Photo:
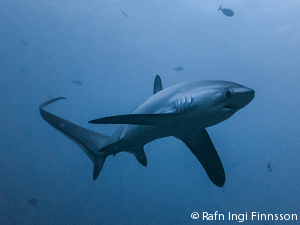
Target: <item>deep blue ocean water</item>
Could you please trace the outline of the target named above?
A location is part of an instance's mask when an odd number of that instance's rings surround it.
[[[147,224],[250,224],[257,225],[298,224],[300,219],[300,163],[300,119],[300,30],[299,15],[300,3],[296,1],[222,1],[222,7],[233,9],[234,16],[228,17],[218,10],[220,2],[215,0],[157,1],[89,0],[85,1],[71,0],[16,1],[0,0],[0,125],[0,224],[112,224],[130,225]],[[130,113],[153,94],[153,82],[156,74],[160,74],[165,88],[186,81],[219,79],[237,82],[254,89],[256,93],[254,100],[228,120],[207,129],[222,160],[226,174],[226,184],[220,189],[210,181],[203,168],[189,150],[180,140],[170,137],[157,140],[146,145],[145,150],[148,160],[148,167],[141,166],[133,155],[123,152],[114,157],[109,156],[99,177],[95,182],[92,178],[93,164],[80,148],[45,122],[39,114],[38,108],[41,103],[52,98],[63,96],[67,98],[48,107],[49,111],[83,127],[111,136],[119,125],[91,125],[87,121],[100,117]],[[298,221],[253,221],[250,216],[252,212],[280,214],[298,214]],[[225,221],[202,221],[202,212],[215,213],[215,210],[226,215]],[[227,213],[248,214],[248,220],[241,223],[227,219]],[[191,219],[191,212],[198,212],[201,217],[197,220]]]

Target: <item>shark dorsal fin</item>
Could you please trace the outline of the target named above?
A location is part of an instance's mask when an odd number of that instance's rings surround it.
[[[154,83],[154,89],[153,94],[155,94],[160,91],[163,90],[162,83],[161,79],[159,75],[156,75]]]

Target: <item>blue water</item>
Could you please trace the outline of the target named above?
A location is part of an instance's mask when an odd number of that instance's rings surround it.
[[[237,221],[203,221],[201,212],[238,213],[248,213],[248,220],[241,224],[298,224],[300,219],[299,171],[300,145],[300,88],[300,44],[299,3],[295,1],[229,1],[221,5],[234,11],[234,17],[227,17],[218,10],[220,2],[215,0],[157,1],[120,1],[72,0],[16,1],[0,0],[0,105],[0,169],[0,224],[120,224],[124,225],[153,224],[239,224]],[[40,103],[55,97],[63,96],[67,98],[48,107],[49,111],[83,127],[109,135],[117,129],[118,125],[91,125],[87,121],[104,116],[130,113],[152,94],[155,74],[161,75],[164,87],[188,81],[214,79],[233,81],[252,88],[257,92],[254,100],[227,121],[207,129],[223,163],[226,174],[226,182],[223,188],[217,187],[210,181],[201,165],[181,141],[170,137],[157,140],[145,146],[148,163],[147,167],[141,166],[132,154],[125,153],[108,157],[98,180],[92,181],[93,164],[78,146],[47,124],[39,114],[38,107]],[[251,221],[250,212],[298,214],[298,221]],[[191,220],[191,212],[200,212],[199,220]],[[173,69],[178,67],[184,68],[179,71]],[[32,205],[32,197],[37,201]],[[80,81],[79,85],[71,81]]]

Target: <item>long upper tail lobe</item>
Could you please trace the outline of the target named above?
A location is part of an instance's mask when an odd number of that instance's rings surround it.
[[[105,146],[109,137],[93,131],[84,128],[70,122],[48,112],[43,108],[52,103],[61,99],[66,99],[63,97],[59,97],[61,98],[56,98],[45,102],[40,105],[40,113],[44,120],[48,122],[52,126],[61,132],[81,147],[88,157],[92,160],[94,164],[94,168],[93,179],[95,180],[98,176],[102,168],[106,158],[109,155],[105,152],[98,151]]]

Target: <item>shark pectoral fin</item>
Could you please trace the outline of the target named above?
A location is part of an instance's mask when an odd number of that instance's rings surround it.
[[[202,130],[195,132],[190,132],[176,137],[182,140],[197,158],[204,168],[207,174],[213,183],[220,187],[224,186],[225,180],[225,174],[224,169],[222,163],[214,146],[206,130],[202,128]]]
[[[147,166],[147,160],[143,147],[139,149],[134,151],[133,153],[138,161],[144,166]]]
[[[147,125],[162,125],[167,124],[169,125],[177,119],[180,114],[178,113],[167,113],[163,114],[131,114],[114,116],[106,117],[93,120],[89,121],[89,123],[98,124],[126,124]]]
[[[153,94],[155,94],[160,91],[163,90],[162,83],[161,79],[159,75],[156,75],[154,83],[154,89]]]

